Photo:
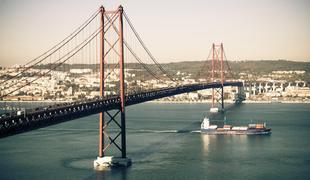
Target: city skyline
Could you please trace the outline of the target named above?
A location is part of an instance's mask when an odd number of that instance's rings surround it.
[[[36,0],[16,1],[18,0],[9,1],[1,0],[0,5],[0,21],[2,25],[0,32],[0,66],[10,66],[16,64],[22,64],[34,58],[58,42],[83,22],[97,8],[102,5],[109,9],[115,9],[121,4],[136,26],[143,39],[160,63],[197,60],[204,60],[207,56],[212,43],[223,43],[229,60],[271,60],[282,59],[302,61],[310,61],[310,34],[309,11],[310,3],[304,0],[292,1],[287,0],[259,1],[249,1],[240,0],[232,2],[223,0],[214,2],[210,1],[195,1],[197,3],[172,1],[167,2],[163,1],[150,2],[138,1],[90,1],[74,1],[70,0],[61,2],[47,0],[43,2]]]

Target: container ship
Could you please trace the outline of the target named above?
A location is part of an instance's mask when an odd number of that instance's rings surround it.
[[[266,123],[262,124],[248,124],[248,126],[238,126],[225,125],[222,127],[217,127],[217,125],[210,125],[209,117],[208,119],[206,116],[201,124],[201,132],[206,134],[223,135],[266,135],[271,134],[271,128],[267,128],[266,125]]]

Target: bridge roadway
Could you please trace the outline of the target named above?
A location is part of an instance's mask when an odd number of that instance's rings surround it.
[[[23,114],[19,115],[15,115],[7,117],[2,117],[0,120],[0,138],[36,129],[48,126],[55,124],[72,120],[90,115],[95,114],[102,112],[120,108],[120,98],[117,96],[111,96],[113,97],[108,97],[85,100],[78,101],[58,104],[49,106],[41,107],[27,111]],[[194,84],[175,87],[156,89],[135,94],[130,94],[126,95],[126,106],[134,105],[137,104],[157,99],[194,91],[212,88],[220,88],[222,87],[221,83],[203,83],[199,84]],[[222,86],[236,86],[241,87],[243,83],[239,82],[225,82]]]

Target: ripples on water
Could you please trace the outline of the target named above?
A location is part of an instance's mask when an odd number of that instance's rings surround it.
[[[98,115],[91,116],[37,130],[6,138],[0,140],[0,179],[144,179],[310,179],[309,171],[310,167],[310,105],[304,104],[245,104],[231,109],[215,117],[214,124],[223,125],[224,116],[226,116],[228,124],[243,125],[253,122],[266,121],[268,126],[272,128],[273,133],[269,136],[211,136],[201,134],[199,128],[204,112],[209,108],[209,104],[155,104],[147,103],[127,108],[127,155],[133,159],[133,165],[127,169],[121,168],[100,172],[93,170],[92,165],[97,155],[98,131]],[[111,135],[116,134],[116,129],[112,129]]]

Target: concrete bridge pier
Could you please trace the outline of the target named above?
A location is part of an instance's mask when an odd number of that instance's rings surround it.
[[[244,86],[238,86],[237,91],[235,98],[235,104],[241,104],[243,100],[244,102],[245,99]]]

